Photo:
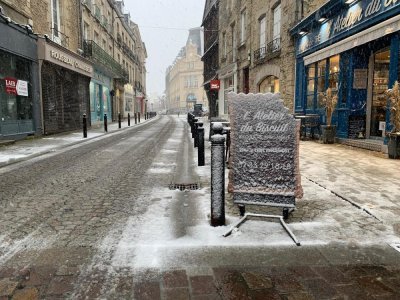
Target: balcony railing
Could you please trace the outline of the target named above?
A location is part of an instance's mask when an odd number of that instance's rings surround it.
[[[90,11],[91,11],[92,7],[92,5],[91,0],[83,0],[82,4]]]
[[[281,42],[280,38],[275,38],[272,42],[268,43],[266,47],[262,47],[255,51],[254,52],[254,57],[255,63],[261,63],[266,60],[271,59],[280,55],[281,47]]]
[[[120,79],[125,85],[129,80],[129,75],[118,62],[114,60],[111,56],[98,45],[94,41],[88,40],[84,40],[84,56],[89,59],[96,63],[102,65],[106,69],[110,70],[114,74],[115,78]]]
[[[100,22],[101,22],[101,13],[100,9],[98,5],[94,4],[93,7],[93,13],[95,18]]]
[[[52,36],[52,40],[58,44],[66,48],[70,47],[69,46],[69,36],[68,36],[55,28],[51,28]]]

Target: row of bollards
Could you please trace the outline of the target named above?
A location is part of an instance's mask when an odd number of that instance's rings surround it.
[[[83,113],[83,119],[82,123],[83,131],[83,137],[87,139],[87,115]],[[108,133],[108,121],[107,114],[104,114],[103,125],[104,123],[104,131]],[[134,112],[134,116],[135,124],[141,123],[140,122],[141,114],[139,112],[135,113]],[[145,119],[149,119],[154,117],[158,114],[155,112],[148,112],[150,113],[145,113]],[[122,126],[122,117],[121,113],[118,113],[118,128],[120,129]],[[129,112],[127,118],[128,126],[130,126],[131,122],[131,116]]]
[[[213,133],[211,137],[211,226],[221,226],[225,225],[225,162],[229,153],[225,153],[225,138],[224,134],[225,132],[229,138],[229,131],[224,129],[222,123],[211,123],[211,129]],[[204,133],[203,122],[199,121],[193,114],[188,113],[187,120],[190,126],[192,138],[194,139],[194,147],[198,147],[198,166],[205,166],[204,155]]]

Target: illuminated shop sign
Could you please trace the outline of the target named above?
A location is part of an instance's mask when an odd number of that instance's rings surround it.
[[[302,53],[313,47],[325,42],[334,37],[348,30],[358,26],[368,21],[373,19],[379,15],[392,9],[400,7],[400,0],[361,0],[352,5],[345,10],[341,11],[338,15],[330,19],[324,23],[315,30],[305,35],[299,40],[298,49],[298,53]]]

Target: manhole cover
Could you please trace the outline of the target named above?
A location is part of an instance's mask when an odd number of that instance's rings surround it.
[[[400,252],[400,243],[394,243],[389,246],[393,247],[396,251]]]
[[[182,184],[172,183],[169,185],[169,189],[172,190],[177,190],[177,189],[181,191],[188,190],[196,190],[200,189],[200,185],[197,183],[190,183]]]

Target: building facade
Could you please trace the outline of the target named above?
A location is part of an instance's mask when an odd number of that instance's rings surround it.
[[[221,82],[221,88],[219,94],[219,114],[226,116],[228,112],[227,95],[230,91],[248,93],[280,92],[287,108],[293,109],[295,77],[294,55],[295,47],[293,38],[289,33],[289,29],[299,21],[304,11],[304,1],[280,0],[260,1],[243,1],[221,0],[219,6],[219,66],[218,75]]]
[[[202,104],[204,108],[207,108],[207,98],[204,89],[202,85],[203,81],[203,63],[201,60],[202,46],[192,42],[196,39],[190,38],[190,34],[186,46],[181,50],[174,63],[167,69],[166,76],[166,95],[168,103],[168,110],[175,113],[180,112],[185,112],[192,109],[195,104]],[[201,30],[197,29],[195,30],[200,36]],[[200,37],[198,41],[202,40]]]
[[[218,31],[219,25],[219,0],[207,0],[205,4],[202,25],[204,29],[204,53],[202,59],[204,66],[204,70],[203,75],[204,81],[203,85],[207,95],[209,111],[209,117],[218,117],[218,103],[219,81],[217,72],[219,68],[219,36]],[[213,86],[211,85],[211,81],[213,81]],[[214,85],[214,81],[215,83],[217,86]]]
[[[385,133],[390,129],[390,108],[385,94],[386,90],[392,88],[396,80],[400,80],[399,52],[400,22],[400,2],[391,0],[359,0],[343,2],[330,0],[326,2],[292,29],[291,32],[296,39],[296,87],[295,108],[296,112],[319,114],[323,125],[326,121],[323,99],[328,87],[337,98],[337,104],[333,117],[332,124],[337,126],[337,137],[343,139],[345,143],[349,143],[353,140],[360,139],[373,141],[377,148],[386,151]]]
[[[13,7],[11,3],[7,4],[0,2],[0,101],[0,139],[12,139],[21,138],[27,135],[36,134],[40,134],[42,129],[42,124],[40,103],[39,72],[39,66],[37,56],[37,36],[33,34],[30,26],[27,26],[30,21],[30,11],[28,6],[23,7],[20,12]]]

